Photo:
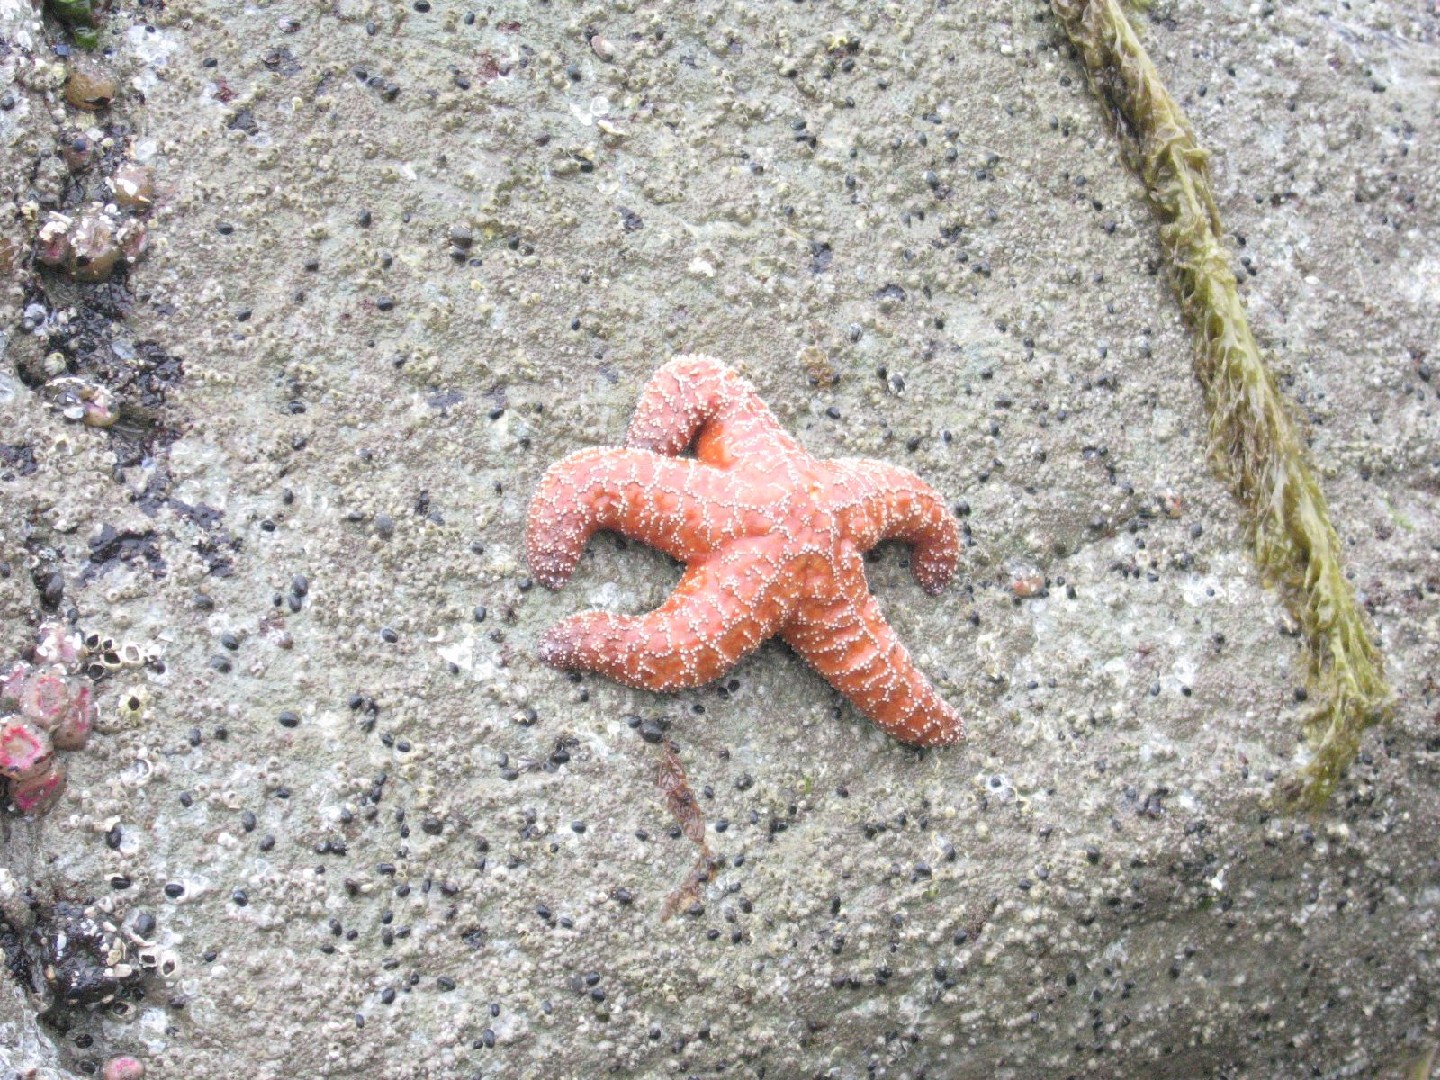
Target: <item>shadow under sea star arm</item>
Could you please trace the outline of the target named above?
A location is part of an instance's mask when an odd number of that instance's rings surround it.
[[[965,721],[942,697],[916,665],[880,611],[874,597],[868,593],[858,605],[846,600],[825,605],[805,604],[782,632],[786,641],[833,686],[853,702],[860,711],[893,737],[913,745],[930,746],[956,743],[965,738]]]
[[[681,454],[695,442],[696,458],[706,463],[727,469],[740,456],[774,450],[799,451],[798,445],[783,429],[749,382],[718,360],[700,355],[683,355],[669,361],[652,376],[641,397],[627,434],[626,445],[670,456]]]
[[[643,450],[589,449],[570,455],[547,470],[529,506],[526,537],[527,561],[539,582],[556,589],[569,580],[591,534],[608,529],[650,545],[686,563],[707,554],[718,542],[727,522],[716,508],[728,494],[725,474],[697,462],[663,457]]]
[[[562,669],[595,671],[624,684],[654,691],[669,691],[700,686],[723,675],[782,626],[795,607],[793,576],[775,559],[776,547],[767,537],[735,543],[722,555],[692,563],[667,601],[652,612],[637,617],[594,611],[577,614],[559,622],[543,637],[538,654],[543,663]]]
[[[879,462],[857,459],[841,459],[829,463],[835,468],[834,481],[849,497],[849,505],[840,511],[843,524],[862,551],[884,540],[899,540],[913,546],[912,570],[921,587],[932,596],[941,592],[955,571],[961,547],[960,531],[956,520],[937,493],[916,474],[907,469]]]

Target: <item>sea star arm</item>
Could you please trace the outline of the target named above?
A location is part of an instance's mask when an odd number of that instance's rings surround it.
[[[656,691],[668,691],[699,686],[720,677],[774,633],[794,611],[793,582],[775,558],[776,548],[763,537],[730,545],[722,555],[692,563],[667,601],[655,610],[639,617],[591,611],[572,616],[555,625],[542,640],[538,653],[543,662],[561,669],[595,671],[624,684]]]
[[[960,551],[960,531],[955,519],[935,490],[910,470],[880,462],[861,459],[840,459],[830,463],[835,470],[832,483],[845,500],[840,511],[842,527],[863,552],[884,540],[900,540],[913,546],[912,570],[921,587],[932,596],[940,593],[955,571]]]
[[[784,430],[749,382],[718,360],[697,354],[673,358],[655,373],[644,390],[627,433],[626,445],[670,456],[680,455],[695,442],[697,460],[726,469],[740,457],[750,456],[761,461],[765,454],[804,452]]]
[[[886,732],[904,742],[925,746],[943,745],[961,741],[965,736],[965,721],[943,698],[918,668],[879,609],[874,597],[867,592],[858,604],[847,599],[827,604],[803,604],[783,632],[784,639],[821,675]]]
[[[677,460],[641,450],[591,449],[572,454],[547,470],[529,507],[526,538],[527,560],[536,577],[547,587],[558,588],[569,579],[592,533],[609,529],[650,545],[686,563],[707,554],[720,542],[727,527],[731,485],[723,473],[691,460]]]

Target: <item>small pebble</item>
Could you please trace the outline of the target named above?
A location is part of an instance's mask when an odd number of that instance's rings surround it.
[[[117,80],[111,72],[89,59],[81,59],[73,66],[65,85],[65,98],[70,105],[78,109],[92,112],[107,108],[113,100],[117,91]]]

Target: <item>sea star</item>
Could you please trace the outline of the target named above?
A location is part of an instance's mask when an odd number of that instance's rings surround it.
[[[562,620],[543,637],[538,656],[557,669],[596,671],[627,685],[663,692],[700,686],[721,676],[776,633],[864,714],[903,742],[925,745],[951,744],[964,738],[964,721],[926,679],[881,613],[865,578],[862,554],[883,540],[898,539],[913,545],[912,573],[927,594],[939,594],[956,568],[960,546],[958,526],[935,491],[909,470],[866,459],[817,460],[786,432],[749,383],[720,361],[704,356],[679,356],[654,374],[640,399],[623,448],[595,448],[574,453],[547,470],[528,510],[527,558],[536,579],[553,589],[568,581],[592,533],[609,529],[651,545],[688,565],[675,591],[659,609],[637,617],[590,611]],[[693,445],[695,458],[679,457]]]

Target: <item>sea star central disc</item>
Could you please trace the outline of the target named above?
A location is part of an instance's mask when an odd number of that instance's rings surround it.
[[[660,608],[639,617],[589,611],[562,620],[545,635],[538,650],[542,660],[559,669],[596,671],[625,684],[660,692],[695,687],[718,678],[776,633],[868,717],[901,741],[922,745],[952,744],[964,738],[964,721],[927,680],[882,615],[864,574],[862,554],[883,540],[896,539],[912,544],[914,577],[928,594],[939,594],[955,570],[960,546],[959,529],[937,493],[909,470],[866,459],[817,460],[784,431],[750,384],[717,359],[681,355],[655,373],[642,395],[622,449],[589,449],[569,456],[547,470],[528,510],[527,557],[533,573],[546,587],[559,588],[569,579],[594,531],[613,530],[666,552],[688,566],[675,591]]]

